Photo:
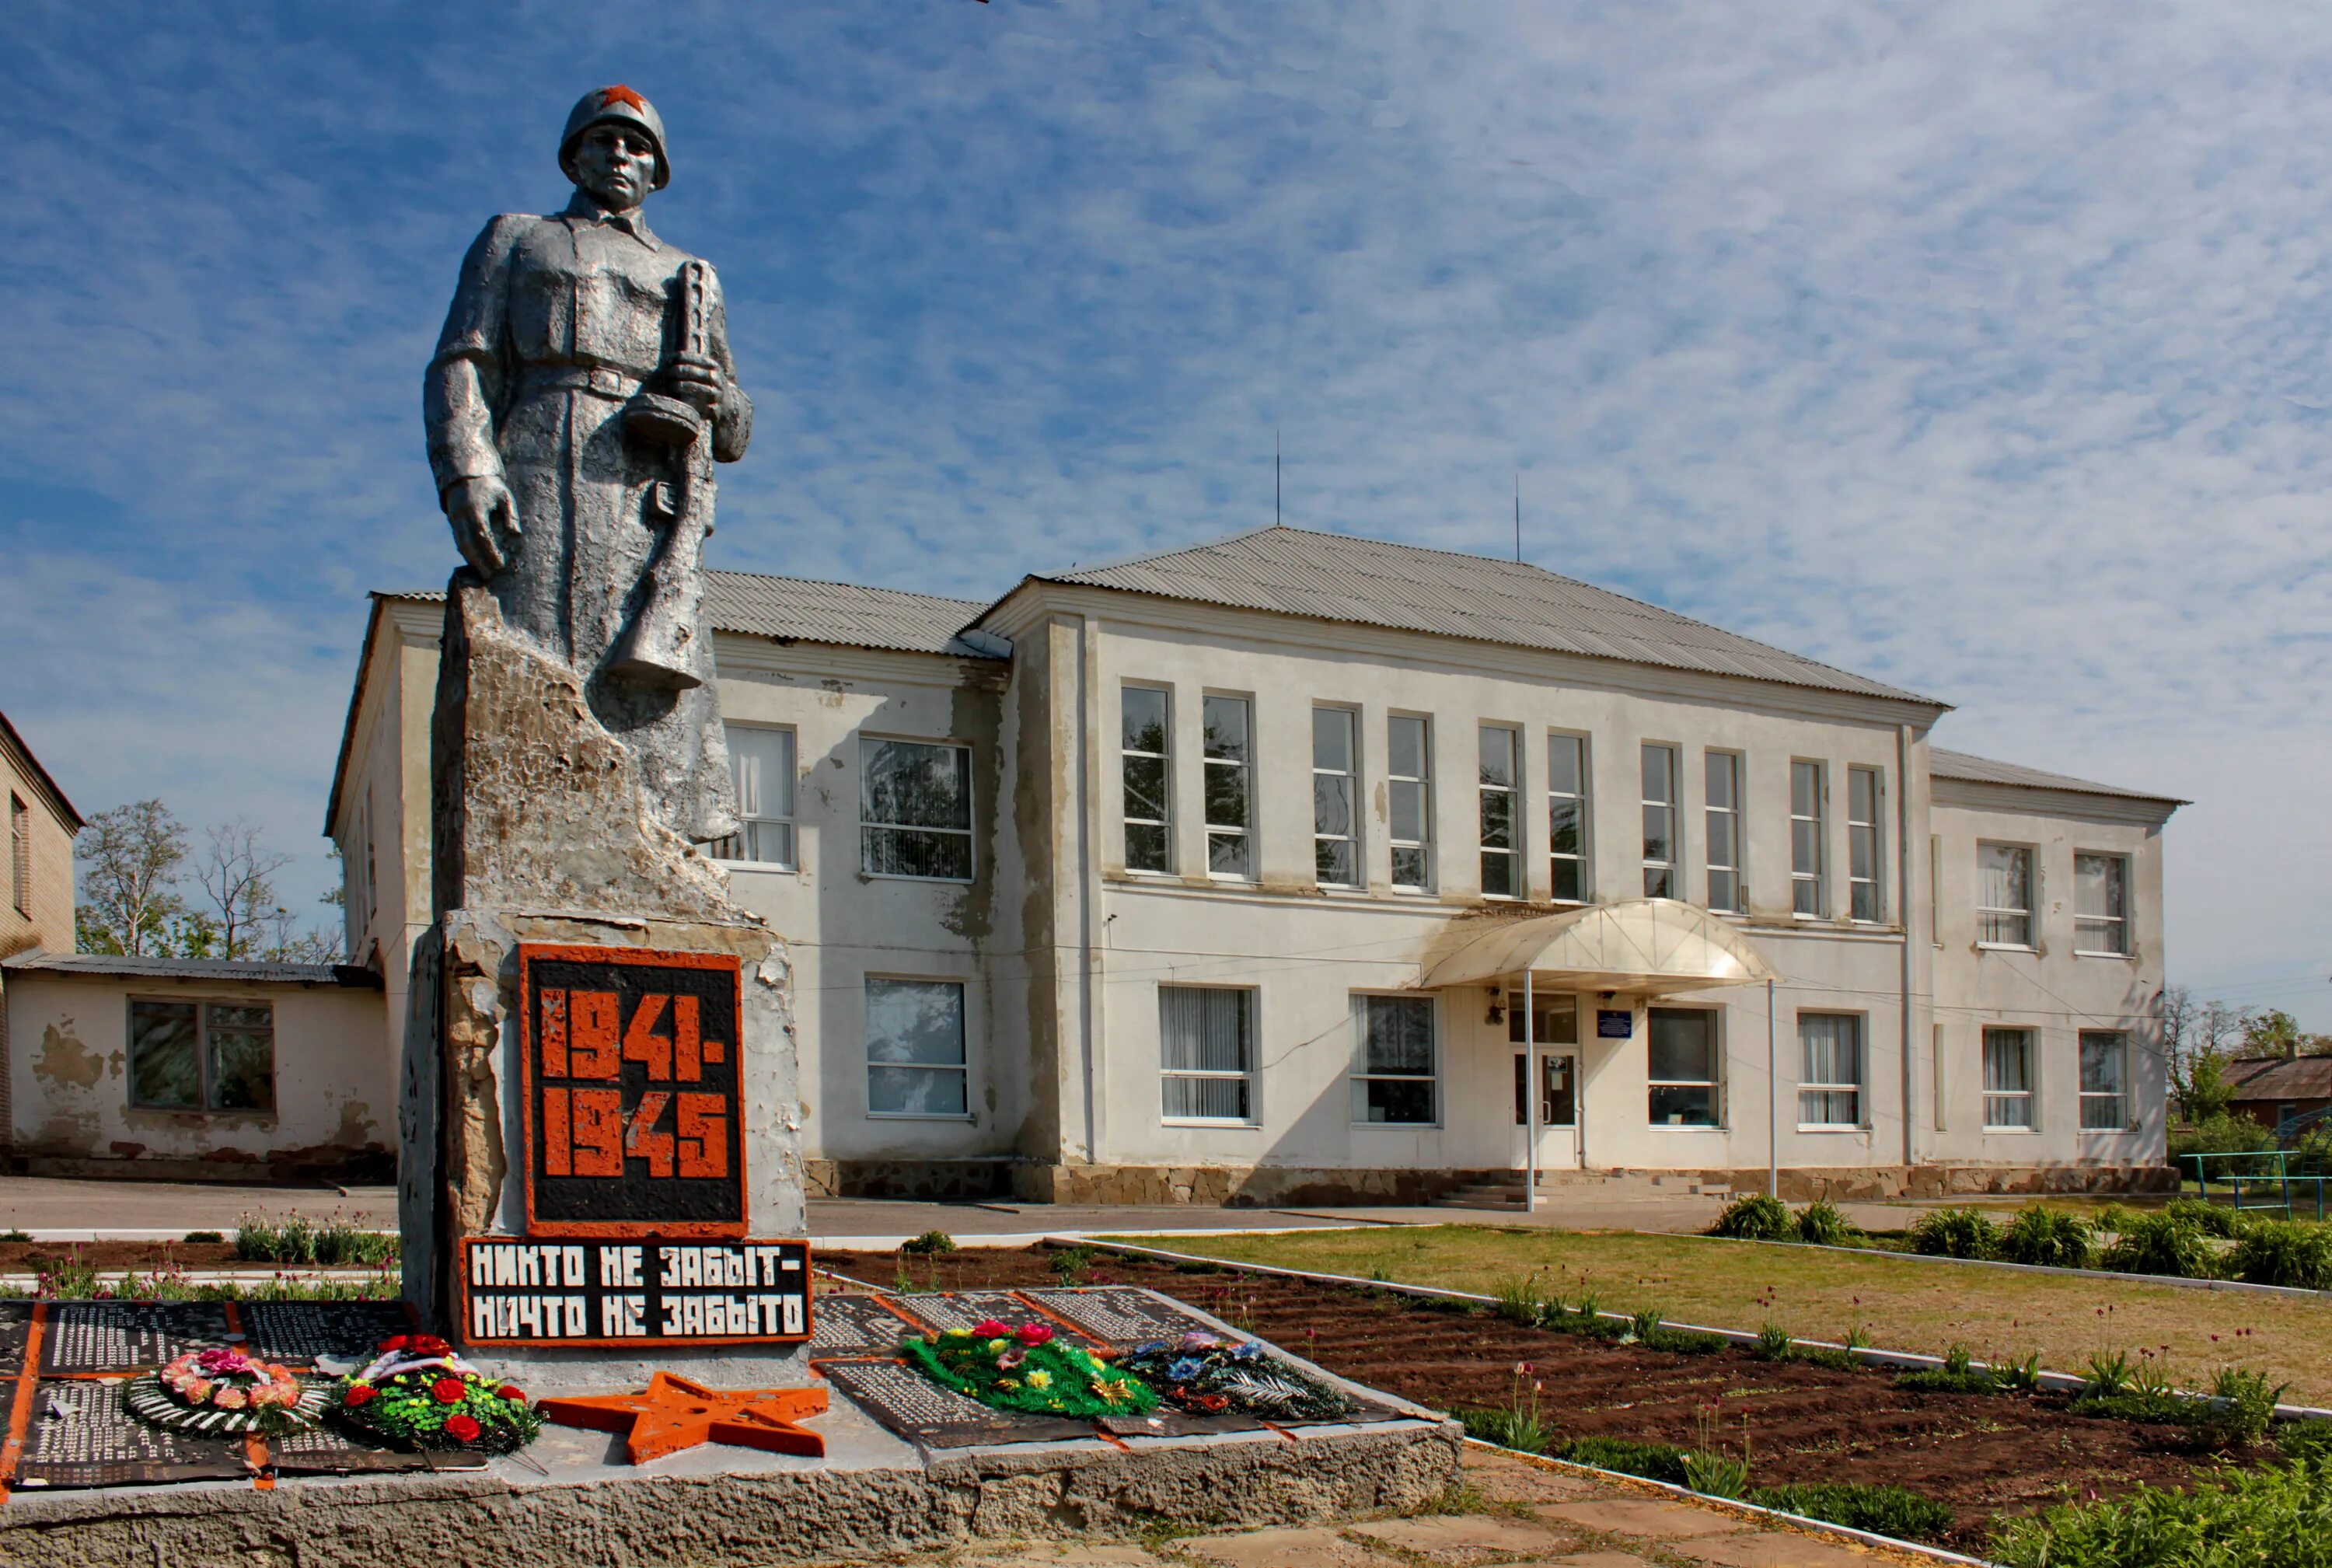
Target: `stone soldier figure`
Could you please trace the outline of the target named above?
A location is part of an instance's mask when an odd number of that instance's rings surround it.
[[[702,620],[702,541],[712,526],[712,463],[737,461],[750,441],[752,405],[736,383],[719,285],[709,266],[655,235],[641,213],[646,196],[667,184],[670,169],[660,116],[640,94],[620,84],[588,92],[569,114],[559,162],[577,189],[556,215],[502,215],[491,220],[470,249],[425,386],[428,452],[444,507],[464,559],[492,592],[505,621],[578,672],[595,716],[639,758],[643,779],[673,829],[699,843],[735,831],[734,795],[714,694],[712,640]]]

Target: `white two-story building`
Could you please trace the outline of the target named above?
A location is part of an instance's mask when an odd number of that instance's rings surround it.
[[[1031,576],[992,605],[874,588],[716,572],[709,596],[723,712],[748,826],[718,849],[736,894],[792,944],[805,1147],[817,1190],[1090,1201],[1414,1201],[1536,1168],[1708,1172],[1796,1194],[2117,1187],[2158,1181],[2164,1152],[2162,829],[2179,801],[1950,753],[1928,741],[1946,705],[1519,563],[1276,527],[1113,565]],[[377,595],[327,823],[345,857],[351,953],[387,976],[389,1053],[399,1048],[410,945],[429,920],[428,732],[443,603],[435,594]]]

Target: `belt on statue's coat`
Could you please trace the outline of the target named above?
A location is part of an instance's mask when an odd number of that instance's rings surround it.
[[[582,391],[620,401],[631,398],[644,385],[644,378],[610,367],[571,366],[529,368],[520,377],[519,388],[521,392],[538,389]]]

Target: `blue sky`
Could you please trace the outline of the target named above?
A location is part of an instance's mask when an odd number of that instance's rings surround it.
[[[0,702],[84,809],[158,793],[194,823],[246,815],[298,853],[302,897],[325,884],[321,808],[369,588],[437,583],[454,560],[420,452],[418,382],[463,248],[488,214],[562,202],[552,144],[578,93],[621,79],[654,98],[669,125],[675,179],[650,209],[658,230],[719,264],[758,427],[750,459],[725,473],[713,564],[986,596],[1030,568],[1172,545],[1269,521],[1273,429],[1283,432],[1287,521],[1463,550],[1505,550],[1517,469],[1532,559],[1954,703],[1944,744],[2193,798],[2169,831],[2172,977],[2332,1028],[2332,700],[2331,13],[2282,4],[1652,5],[798,3],[604,12],[558,5],[150,5],[19,0],[1,117],[19,189],[0,364]]]

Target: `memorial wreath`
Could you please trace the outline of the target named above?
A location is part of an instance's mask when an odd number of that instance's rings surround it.
[[[1158,1396],[1148,1387],[1079,1347],[1059,1342],[1047,1325],[1031,1324],[1012,1327],[992,1318],[975,1325],[903,1341],[900,1349],[906,1361],[937,1383],[990,1407],[1029,1413],[1088,1419],[1145,1414],[1156,1407]]]
[[[320,1385],[304,1385],[289,1368],[255,1359],[242,1350],[229,1347],[187,1352],[158,1369],[130,1380],[124,1395],[129,1410],[141,1420],[163,1429],[201,1435],[259,1432],[272,1436],[316,1425],[328,1405],[328,1391]]]
[[[542,1423],[517,1386],[491,1378],[458,1356],[444,1340],[427,1334],[400,1334],[380,1342],[378,1358],[341,1384],[335,1413],[343,1424],[399,1448],[506,1453],[533,1441]]]
[[[1265,1353],[1261,1345],[1254,1342],[1234,1344],[1209,1333],[1192,1332],[1172,1341],[1156,1341],[1133,1347],[1120,1363],[1177,1407],[1194,1414],[1242,1414],[1266,1419],[1324,1420],[1347,1416],[1356,1408],[1347,1395]]]

